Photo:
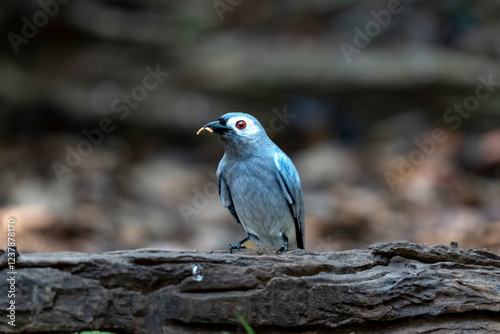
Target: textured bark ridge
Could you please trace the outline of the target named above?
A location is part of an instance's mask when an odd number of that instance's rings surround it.
[[[103,254],[62,253],[48,254],[22,254],[17,262],[16,299],[16,327],[8,326],[6,314],[8,284],[5,278],[7,271],[3,268],[0,284],[2,312],[0,319],[0,331],[10,333],[72,333],[85,330],[105,330],[117,333],[220,333],[225,330],[234,333],[244,333],[237,315],[241,314],[258,333],[294,332],[343,333],[500,333],[500,257],[487,251],[459,249],[456,245],[432,247],[408,242],[374,244],[367,250],[354,250],[330,253],[314,253],[298,249],[278,256],[271,247],[232,253],[214,252],[144,250],[112,252]]]

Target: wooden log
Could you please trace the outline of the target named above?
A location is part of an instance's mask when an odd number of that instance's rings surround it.
[[[287,333],[291,332],[342,333],[500,333],[500,257],[487,251],[459,249],[455,246],[429,246],[407,242],[374,244],[367,249],[328,253],[295,250],[276,256],[274,248],[261,248],[228,254],[223,252],[169,251],[148,249],[97,254],[69,253],[39,254],[21,254],[16,264],[15,285],[15,327],[8,324],[7,312],[9,283],[7,269],[3,269],[0,283],[2,315],[0,319],[0,331],[7,333],[73,333],[86,330],[99,330],[117,333],[218,333],[224,331],[243,333],[240,315],[259,333]]]

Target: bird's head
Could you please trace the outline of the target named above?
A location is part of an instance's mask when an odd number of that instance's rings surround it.
[[[203,131],[218,134],[226,146],[226,148],[237,148],[241,149],[253,147],[254,145],[269,139],[265,130],[258,120],[249,114],[237,112],[222,115],[218,120],[208,123],[198,131],[198,134]]]

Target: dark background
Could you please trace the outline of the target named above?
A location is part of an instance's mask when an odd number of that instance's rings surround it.
[[[21,252],[74,251],[94,252],[145,247],[212,250],[242,240],[243,232],[219,201],[213,176],[224,150],[215,136],[194,134],[204,124],[231,110],[245,111],[258,117],[277,143],[291,157],[301,175],[306,203],[306,248],[317,251],[363,248],[371,243],[404,239],[433,244],[457,241],[461,247],[487,248],[500,253],[500,33],[500,1],[490,1],[361,1],[253,1],[64,0],[68,3],[4,0],[0,4],[1,49],[0,54],[0,228],[5,232],[8,217],[17,217],[16,243]],[[170,73],[154,90],[140,90],[149,67]],[[132,92],[144,99],[132,107],[111,111],[115,99]],[[453,112],[454,105],[469,103],[471,111]],[[67,162],[68,150],[80,150],[81,155]],[[93,132],[95,145],[88,142],[83,131]],[[477,88],[487,78],[495,85]],[[97,132],[103,121],[110,133]],[[6,238],[0,239],[0,247],[5,248]],[[347,58],[341,48],[352,51]],[[476,88],[484,99],[476,98]],[[127,106],[122,101],[114,108]]]

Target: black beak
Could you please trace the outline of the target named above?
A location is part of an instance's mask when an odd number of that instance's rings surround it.
[[[207,124],[199,130],[197,134],[198,134],[202,131],[205,131],[213,133],[220,134],[227,132],[227,131],[231,129],[226,125],[221,124],[221,122],[219,121],[215,121]]]

